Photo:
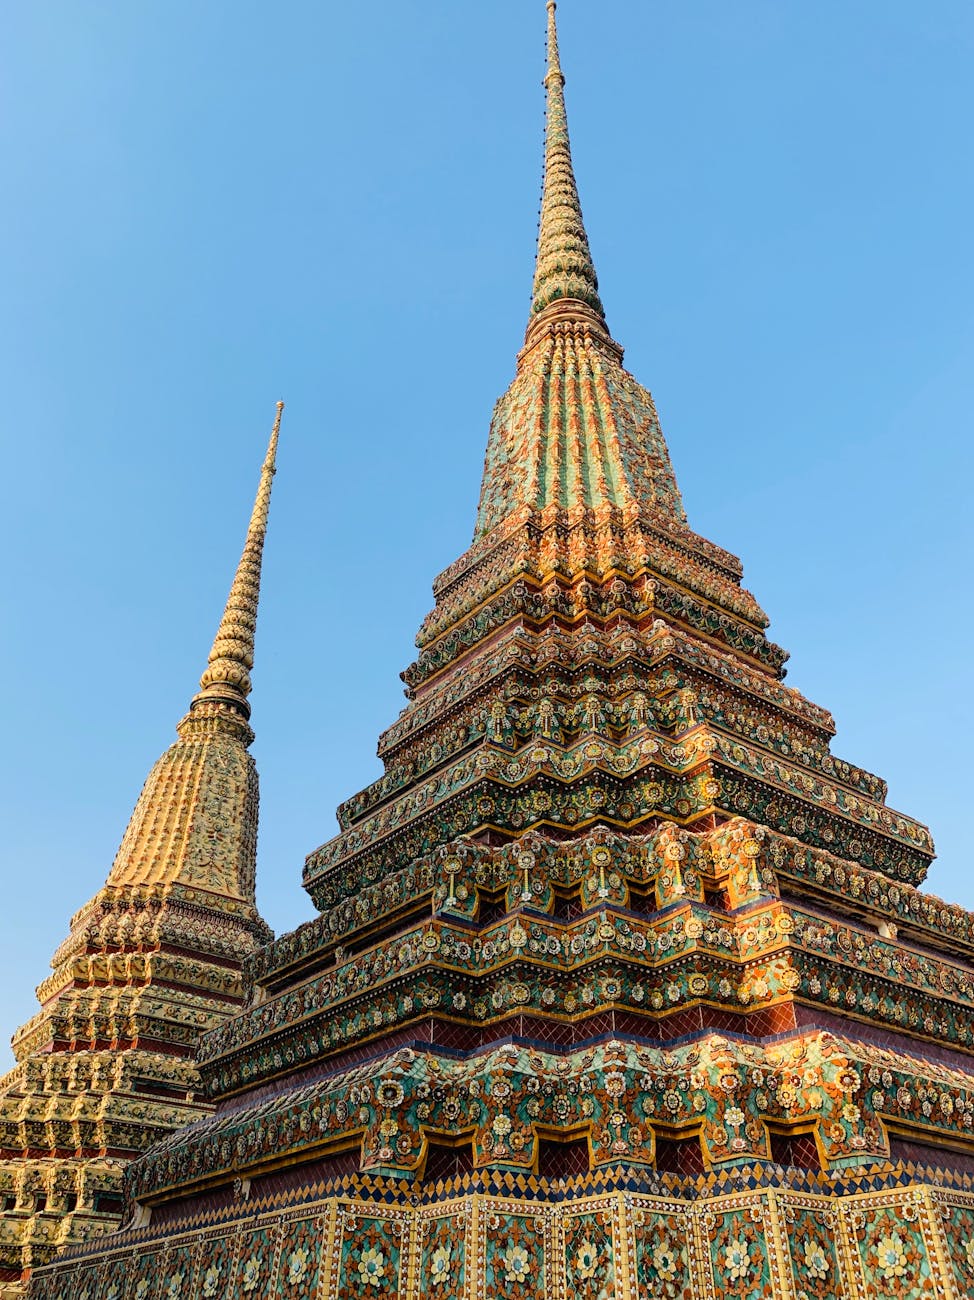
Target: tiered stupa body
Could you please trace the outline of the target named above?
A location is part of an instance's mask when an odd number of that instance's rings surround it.
[[[193,1056],[200,1035],[224,1022],[243,1003],[242,961],[273,936],[257,913],[254,890],[258,795],[248,700],[262,556],[280,420],[279,407],[242,556],[200,688],[178,730],[178,740],[152,767],[104,887],[71,919],[70,934],[52,958],[53,973],[36,990],[42,1008],[12,1039],[17,1064],[0,1082],[0,1296],[19,1294],[26,1271],[52,1259],[58,1247],[117,1228],[124,1206],[122,1179],[126,1163],[164,1135],[209,1111]]]
[[[340,834],[308,857],[304,882],[322,915],[249,960],[250,1005],[203,1040],[199,1064],[217,1112],[165,1141],[129,1168],[132,1227],[37,1280],[37,1300],[90,1293],[91,1300],[177,1300],[198,1296],[432,1300],[784,1297],[788,1299],[968,1297],[974,1285],[972,966],[974,917],[918,891],[934,851],[925,828],[886,806],[884,782],[830,754],[831,716],[782,683],[785,654],[765,637],[766,617],[742,585],[738,560],[689,530],[651,397],[626,371],[606,325],[574,183],[551,2],[546,173],[534,307],[514,382],[494,411],[474,545],[435,582],[436,606],[421,630],[402,716],[379,741],[385,775],[339,809]]]

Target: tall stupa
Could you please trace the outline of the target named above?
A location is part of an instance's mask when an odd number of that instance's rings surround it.
[[[257,912],[255,897],[258,779],[252,755],[249,700],[262,560],[282,408],[279,404],[241,557],[197,696],[177,728],[178,738],[151,769],[103,888],[71,918],[69,934],[52,957],[52,972],[36,989],[41,1009],[13,1037],[16,1066],[0,1080],[0,1297],[20,1295],[30,1270],[52,1259],[59,1247],[106,1233],[119,1226],[124,1208],[123,1175],[128,1161],[165,1135],[210,1112],[193,1057],[199,1038],[236,1012],[243,1002],[242,962],[274,937]]]
[[[128,1167],[126,1228],[35,1274],[33,1300],[497,1300],[718,1300],[959,1300],[974,1293],[974,917],[921,891],[934,848],[925,826],[887,806],[885,782],[831,753],[832,716],[784,683],[785,652],[767,638],[768,619],[743,585],[739,560],[689,529],[651,394],[628,373],[606,321],[572,165],[553,0],[549,0],[545,183],[532,310],[513,381],[493,412],[473,545],[440,576],[405,679],[409,704],[378,742],[385,774],[339,808],[340,833],[308,856],[303,882],[321,915],[246,959],[247,1007],[205,1035],[197,1061],[214,1112],[165,1138]]]

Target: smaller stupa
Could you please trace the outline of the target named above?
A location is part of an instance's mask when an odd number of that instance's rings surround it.
[[[259,779],[251,753],[250,695],[262,560],[283,404],[279,403],[242,555],[198,692],[177,728],[178,738],[151,769],[104,887],[72,917],[69,935],[52,958],[53,973],[36,988],[41,1010],[12,1037],[17,1065],[0,1080],[0,1298],[20,1295],[32,1268],[49,1261],[61,1246],[112,1230],[122,1218],[122,1176],[129,1160],[165,1135],[212,1109],[203,1099],[193,1053],[201,1035],[223,1023],[242,1003],[241,962],[274,936],[258,914],[254,895]]]

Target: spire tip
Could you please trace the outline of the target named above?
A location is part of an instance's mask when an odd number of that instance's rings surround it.
[[[561,66],[556,18],[557,0],[547,0],[548,25],[546,86],[547,106],[545,140],[545,169],[531,317],[528,330],[530,336],[536,318],[549,307],[579,313],[602,329],[607,330],[596,274],[584,225],[572,161],[564,93],[565,78]]]
[[[258,489],[242,555],[200,685],[200,690],[190,709],[207,702],[229,705],[247,721],[250,713],[248,698],[251,688],[250,672],[254,661],[254,636],[256,627],[263,549],[266,534],[272,482],[276,471],[276,452],[284,402],[278,400],[273,428],[262,467]]]

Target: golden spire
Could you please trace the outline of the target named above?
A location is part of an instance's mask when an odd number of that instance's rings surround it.
[[[229,707],[247,720],[250,715],[249,694],[251,690],[250,672],[254,662],[254,644],[258,607],[262,561],[280,426],[284,403],[278,402],[274,424],[261,472],[259,484],[242,555],[230,590],[223,616],[210,652],[207,667],[200,680],[200,691],[191,704],[191,714],[201,706],[211,703]]]
[[[532,321],[547,308],[566,299],[577,310],[573,312],[591,321],[593,315],[606,330],[604,311],[598,292],[598,283],[583,219],[573,167],[564,94],[565,79],[561,68],[558,44],[555,0],[547,0],[548,20],[548,68],[545,80],[547,99],[544,182],[532,308]],[[558,315],[567,314],[563,306]]]
[[[248,748],[254,737],[249,725],[251,680],[262,561],[283,404],[279,402],[242,554],[198,692],[177,728],[179,738],[153,766],[131,817],[108,879],[108,886],[168,889],[177,884],[243,902],[248,913],[257,916],[254,895],[258,791],[256,766]]]
[[[653,512],[685,526],[686,518],[652,396],[622,368],[623,348],[609,336],[581,210],[571,157],[555,14],[556,0],[547,0],[548,26],[547,112],[544,183],[532,312],[513,383],[496,405],[487,446],[475,537],[482,538],[524,510],[549,521],[590,511]]]

